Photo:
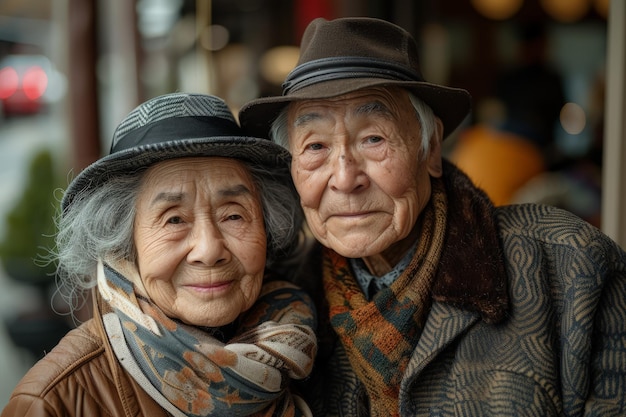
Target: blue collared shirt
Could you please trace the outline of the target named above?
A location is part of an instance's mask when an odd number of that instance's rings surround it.
[[[395,265],[391,271],[379,277],[372,275],[362,258],[350,258],[349,262],[357,281],[363,292],[368,300],[378,291],[383,288],[388,287],[400,276],[407,267],[414,256],[417,246],[417,242],[415,242],[413,246],[410,248],[397,265]]]

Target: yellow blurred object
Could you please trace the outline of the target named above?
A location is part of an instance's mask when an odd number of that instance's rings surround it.
[[[468,175],[477,186],[484,190],[496,205],[502,205],[509,204],[516,191],[532,178],[545,171],[546,167],[541,151],[527,139],[511,133],[501,131],[482,125],[477,125],[462,132],[457,143],[450,156],[450,160]]]
[[[479,13],[488,18],[495,20],[504,20],[509,18],[519,11],[522,6],[523,2],[522,0],[471,0],[472,5]]]
[[[541,5],[546,12],[552,17],[560,22],[571,23],[582,19],[590,10],[590,0],[541,0]]]

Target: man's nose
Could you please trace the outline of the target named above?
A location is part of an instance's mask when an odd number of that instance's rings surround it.
[[[331,164],[332,168],[332,173],[329,181],[329,185],[333,190],[348,193],[359,191],[367,187],[370,182],[363,168],[363,163],[360,157],[349,148],[343,146],[336,155],[332,156],[333,160]]]
[[[205,220],[195,222],[189,240],[189,251],[187,257],[187,261],[192,264],[201,264],[209,266],[217,266],[228,262],[231,258],[231,254],[227,246],[223,235],[219,228],[215,225],[213,221]]]

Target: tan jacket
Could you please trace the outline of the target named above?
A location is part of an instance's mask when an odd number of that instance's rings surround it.
[[[118,362],[106,337],[104,327],[99,313],[95,317],[68,333],[53,350],[33,366],[18,384],[0,417],[42,417],[47,416],[70,417],[137,417],[143,416],[156,417],[169,416],[127,373]]]

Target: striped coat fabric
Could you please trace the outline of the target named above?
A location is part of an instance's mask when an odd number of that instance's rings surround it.
[[[496,208],[495,221],[504,254],[509,303],[504,319],[495,324],[485,321],[477,311],[434,300],[426,320],[423,331],[402,378],[399,401],[399,415],[404,416],[478,417],[535,416],[626,416],[626,252],[597,229],[565,211],[553,207],[529,204]],[[350,367],[342,347],[331,333],[319,335],[322,343],[315,376],[304,384],[310,401],[317,409],[317,416],[369,416],[367,397]]]
[[[403,381],[401,397],[401,416],[626,416],[626,253],[596,229],[564,211],[545,206],[521,205],[497,209],[497,219],[506,260],[510,305],[507,319],[496,325],[485,324],[477,316],[440,303],[434,304],[421,339],[416,348]]]

